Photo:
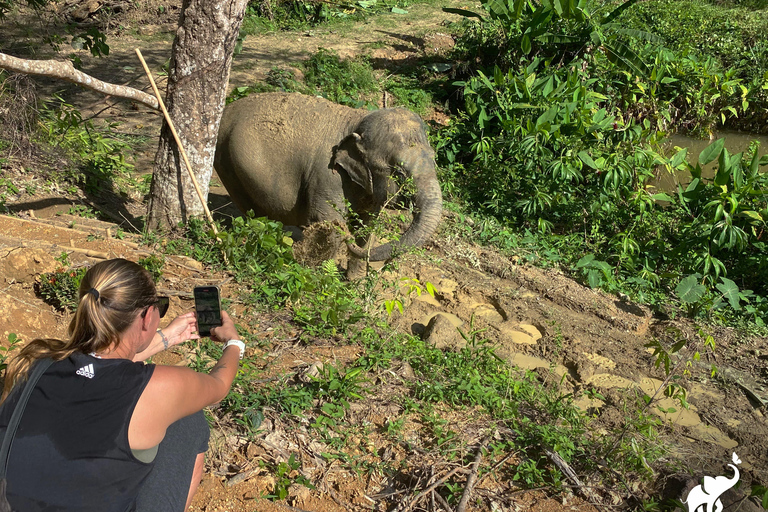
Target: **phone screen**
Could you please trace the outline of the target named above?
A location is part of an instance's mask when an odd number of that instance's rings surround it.
[[[207,286],[203,287],[195,287],[194,292],[195,306],[198,325],[198,332],[200,336],[210,336],[210,332],[211,328],[222,325],[222,321],[219,289],[214,286]]]

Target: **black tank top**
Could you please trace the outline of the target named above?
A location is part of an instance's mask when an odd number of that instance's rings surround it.
[[[14,511],[23,512],[43,511],[47,512],[74,511],[124,512],[133,510],[139,488],[154,464],[141,462],[132,455],[128,440],[128,426],[135,406],[154,370],[154,366],[120,359],[100,359],[82,354],[74,354],[68,358],[53,364],[41,378],[31,395],[15,437],[9,459],[7,478],[7,497]],[[0,436],[4,435],[22,386],[15,387],[0,409]]]

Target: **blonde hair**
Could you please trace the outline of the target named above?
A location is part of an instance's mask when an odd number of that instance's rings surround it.
[[[77,309],[69,324],[67,341],[50,338],[38,338],[31,341],[14,356],[7,367],[1,400],[5,399],[15,384],[26,379],[29,369],[37,359],[51,358],[55,361],[65,359],[75,352],[85,353],[100,352],[112,346],[117,348],[121,336],[133,322],[139,311],[157,302],[156,290],[151,274],[136,263],[123,259],[113,259],[96,264],[87,271],[79,287],[79,301]]]

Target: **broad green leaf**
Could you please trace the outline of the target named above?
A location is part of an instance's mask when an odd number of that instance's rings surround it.
[[[718,283],[716,287],[723,295],[729,302],[732,308],[737,311],[741,309],[739,302],[739,289],[735,282],[731,280],[721,276],[722,283]]]
[[[714,160],[719,157],[724,147],[725,139],[721,138],[711,144],[700,153],[699,158],[699,165],[703,166],[708,164]]]
[[[408,12],[408,11],[398,7],[392,7],[391,12],[397,14],[407,14]]]
[[[595,258],[595,254],[588,254],[584,256],[576,263],[577,268],[581,268],[585,267],[591,263]]]
[[[755,177],[758,171],[759,157],[759,156],[757,152],[755,152],[749,167],[749,173],[750,177]]]
[[[543,96],[548,98],[553,91],[554,89],[554,78],[555,77],[551,76],[546,80],[546,82],[542,91]]]
[[[583,150],[578,153],[579,158],[587,165],[593,169],[598,169],[597,165],[588,153],[584,150]]]
[[[627,9],[639,1],[637,0],[627,0],[620,5],[615,9],[604,19],[602,24],[607,24],[611,22]]]
[[[762,215],[756,211],[750,210],[744,210],[746,211],[741,211],[740,214],[755,220],[759,222],[764,222],[764,219]]]
[[[694,303],[700,300],[706,291],[706,288],[698,280],[698,276],[694,274],[688,276],[682,280],[680,282],[676,288],[675,291],[681,301],[688,303]]]
[[[592,270],[588,271],[587,279],[588,283],[591,288],[598,288],[603,281],[601,273],[597,270]]]
[[[523,53],[527,55],[531,52],[532,48],[532,46],[530,38],[526,33],[521,39],[521,49]]]
[[[687,148],[683,148],[676,153],[672,159],[670,163],[671,166],[676,168],[680,165],[685,161],[686,161],[688,150]]]
[[[674,200],[672,197],[665,193],[658,193],[651,196],[651,198],[655,201],[662,201],[673,202]]]

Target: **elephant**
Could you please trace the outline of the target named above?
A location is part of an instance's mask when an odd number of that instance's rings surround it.
[[[383,109],[371,111],[343,106],[321,98],[294,93],[262,93],[250,95],[229,104],[222,115],[215,153],[214,166],[233,203],[244,213],[252,209],[257,216],[265,216],[289,226],[305,226],[322,221],[344,221],[345,200],[363,223],[370,220],[392,199],[392,195],[409,177],[416,189],[413,195],[414,217],[410,225],[398,240],[373,247],[366,251],[355,244],[347,244],[355,256],[373,261],[391,260],[394,251],[422,245],[436,230],[442,211],[442,196],[437,177],[433,150],[429,145],[423,121],[413,112],[401,108]]]

